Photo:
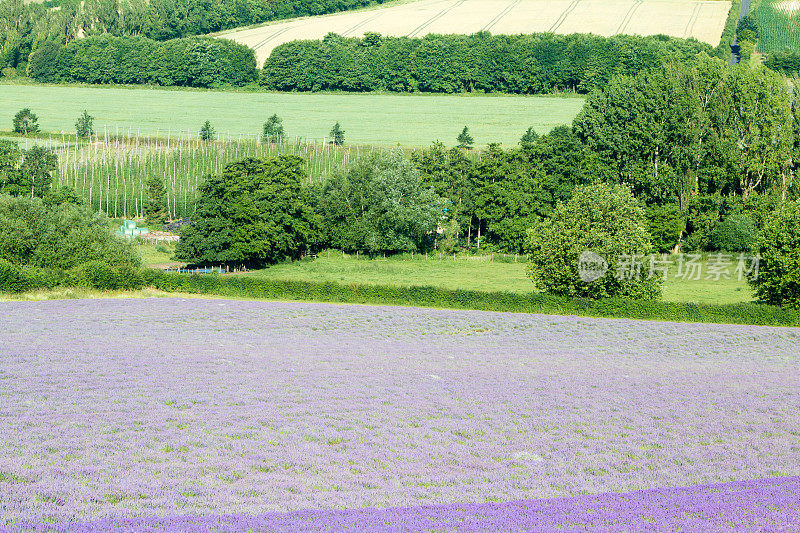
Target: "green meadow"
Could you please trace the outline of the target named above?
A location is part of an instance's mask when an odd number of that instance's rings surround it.
[[[334,251],[324,251],[316,259],[283,263],[261,270],[238,274],[247,277],[287,281],[332,282],[343,284],[394,286],[429,286],[453,290],[467,290],[487,292],[508,292],[522,294],[533,292],[534,286],[525,273],[525,262],[514,262],[514,256],[506,255],[464,256],[442,256],[418,254],[369,259]],[[707,304],[729,304],[754,301],[748,284],[733,277],[728,280],[707,280],[703,274],[699,280],[686,280],[675,277],[673,272],[663,285],[663,300],[669,302]],[[145,264],[165,264],[171,261],[173,246],[147,244],[138,246]]]
[[[323,139],[337,120],[346,132],[346,142],[352,144],[426,146],[437,140],[452,146],[463,125],[468,125],[478,147],[496,141],[508,146],[515,145],[528,127],[532,126],[541,134],[556,126],[570,123],[583,105],[584,99],[575,97],[531,96],[375,94],[301,94],[232,91],[168,90],[139,88],[54,86],[0,84],[0,129],[10,129],[12,116],[20,109],[27,107],[37,114],[42,131],[74,131],[76,118],[85,109],[95,117],[95,129],[99,132],[168,136],[196,136],[203,121],[210,120],[217,132],[237,136],[258,134],[267,118],[274,113],[282,116],[287,138]]]

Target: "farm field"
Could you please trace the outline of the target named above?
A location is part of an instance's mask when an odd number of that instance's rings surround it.
[[[779,51],[787,49],[800,50],[800,0],[760,0],[754,10],[759,29],[759,37],[758,50],[763,53]]]
[[[297,39],[320,39],[330,32],[346,36],[363,36],[364,32],[376,32],[390,36],[422,37],[429,33],[450,34],[470,34],[485,30],[495,34],[512,34],[546,32],[565,34],[578,33],[593,33],[598,35],[633,34],[645,35],[662,34],[686,38],[692,37],[715,46],[719,43],[731,3],[719,0],[701,1],[687,0],[512,0],[422,0],[396,5],[383,6],[374,9],[283,21],[258,27],[222,32],[218,35],[245,44],[255,50],[259,66],[263,63],[277,45]]]
[[[297,281],[327,281],[345,283],[404,286],[431,286],[443,288],[494,292],[531,293],[535,288],[525,273],[525,262],[514,263],[511,257],[503,261],[489,261],[489,256],[467,258],[461,255],[454,261],[450,259],[425,259],[418,254],[413,261],[408,255],[384,260],[357,259],[353,257],[341,258],[341,252],[332,252],[329,258],[324,252],[317,260],[278,264],[266,269],[238,275]],[[753,296],[746,283],[735,278],[728,280],[687,280],[669,275],[664,285],[663,296],[664,301],[718,304],[727,304],[753,301]]]
[[[544,509],[546,517],[569,529],[607,518],[602,509],[615,509],[615,517],[643,523],[673,514],[719,528],[789,526],[796,513],[800,411],[794,390],[798,377],[798,329],[668,323],[409,308],[183,299],[18,302],[1,304],[0,435],[0,529],[23,531],[26,524],[72,524],[75,530],[104,530],[116,523],[139,525],[221,524],[239,519],[270,529],[315,529],[316,522],[349,524],[358,515],[379,528],[466,517],[465,530],[481,531],[480,520],[498,523]]]
[[[282,118],[287,137],[321,142],[337,120],[346,132],[346,143],[391,146],[427,146],[438,139],[451,146],[464,124],[468,125],[478,147],[498,141],[507,146],[517,144],[521,135],[532,125],[541,134],[556,126],[570,123],[583,105],[583,98],[561,97],[478,96],[374,94],[291,94],[83,87],[39,86],[0,84],[0,120],[10,128],[13,115],[25,106],[37,113],[41,130],[75,132],[75,119],[85,109],[95,117],[95,129],[102,135],[104,131],[148,135],[196,137],[203,122],[210,119],[217,132],[237,138],[249,135],[255,137],[269,116],[276,112]]]

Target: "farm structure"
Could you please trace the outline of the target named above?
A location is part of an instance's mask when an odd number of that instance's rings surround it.
[[[254,49],[259,63],[263,63],[274,48],[281,44],[300,39],[320,39],[330,32],[349,37],[361,37],[366,32],[377,32],[387,36],[422,37],[430,33],[447,34],[469,34],[486,31],[496,34],[524,34],[546,32],[563,34],[590,33],[605,36],[620,34],[654,35],[661,34],[684,38],[692,37],[716,46],[719,42],[731,4],[727,1],[662,0],[421,0],[420,1],[316,17],[294,19],[257,27],[222,32],[219,36],[237,41]]]

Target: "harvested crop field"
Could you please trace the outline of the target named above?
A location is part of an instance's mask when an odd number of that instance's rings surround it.
[[[447,517],[498,520],[519,508],[505,502],[660,489],[646,497],[601,496],[633,516],[681,512],[687,493],[664,488],[736,481],[744,485],[690,489],[690,501],[708,502],[709,521],[732,514],[748,523],[776,524],[796,513],[796,476],[800,475],[800,401],[797,394],[800,333],[798,329],[664,323],[430,309],[170,298],[131,300],[79,300],[3,303],[0,307],[0,526],[19,530],[24,524],[106,521],[72,528],[99,531],[138,517],[156,527],[189,528],[186,516],[206,516],[205,524],[224,524],[233,515],[259,527],[272,525],[290,530],[321,523],[346,525],[359,513],[378,524]],[[600,504],[583,498],[584,515],[565,514],[562,523],[577,525]],[[754,505],[739,510],[723,493],[732,491]],[[557,500],[518,504],[534,508],[565,509]],[[401,511],[362,511],[403,507]]]
[[[731,3],[720,0],[699,1],[691,0],[422,0],[413,2],[389,5],[373,9],[277,22],[254,28],[227,31],[219,34],[255,49],[258,61],[261,65],[277,45],[297,39],[320,39],[330,32],[346,36],[360,36],[369,31],[391,36],[421,37],[429,33],[471,34],[482,30],[496,34],[511,34],[549,32],[561,34],[590,33],[606,36],[618,34],[634,34],[645,35],[662,34],[685,38],[692,37],[716,46],[719,42]]]

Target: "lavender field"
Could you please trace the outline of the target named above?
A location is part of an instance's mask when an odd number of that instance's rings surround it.
[[[131,530],[313,530],[404,529],[458,530],[647,529],[655,524],[686,524],[699,530],[790,530],[800,515],[800,329],[663,323],[567,317],[383,307],[188,299],[25,301],[0,304],[0,530],[80,531]]]

